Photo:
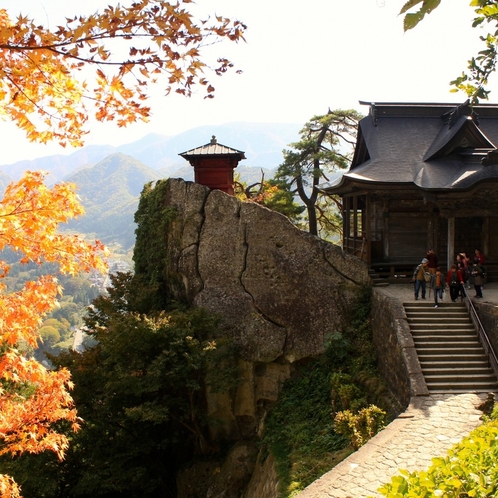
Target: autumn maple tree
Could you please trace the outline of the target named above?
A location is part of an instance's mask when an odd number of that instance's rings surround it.
[[[0,9],[0,111],[3,117],[24,130],[29,140],[43,143],[54,140],[63,145],[82,145],[91,114],[99,121],[115,121],[119,127],[141,119],[146,121],[151,111],[147,103],[151,83],[163,83],[166,95],[172,91],[189,97],[196,85],[205,89],[206,97],[213,97],[214,88],[205,74],[222,75],[233,66],[229,60],[218,55],[210,64],[203,49],[221,40],[242,40],[245,27],[242,23],[217,15],[209,19],[198,19],[186,9],[192,0],[179,0],[173,3],[159,0],[136,0],[128,7],[117,4],[92,14],[66,18],[63,24],[50,29],[22,14],[13,19],[5,9]],[[69,391],[72,387],[68,370],[49,371],[26,353],[40,338],[39,330],[45,315],[55,307],[61,288],[54,276],[47,275],[26,283],[21,291],[9,292],[1,280],[10,270],[6,262],[0,262],[0,453],[15,455],[51,450],[61,458],[68,446],[67,436],[55,429],[61,420],[78,428],[78,418]],[[9,248],[19,254],[22,262],[57,263],[60,272],[72,275],[78,272],[105,269],[102,254],[105,249],[98,241],[92,244],[75,235],[65,235],[58,232],[59,225],[83,213],[72,186],[63,184],[48,188],[44,183],[44,174],[28,172],[21,180],[8,186],[0,206],[0,251]],[[19,497],[19,488],[10,476],[0,474],[0,496]]]
[[[0,280],[0,454],[18,455],[25,452],[38,453],[47,450],[54,451],[61,459],[68,444],[66,436],[55,429],[54,423],[63,420],[70,422],[75,430],[78,426],[78,420],[69,391],[71,385],[68,370],[50,371],[34,359],[28,357],[25,352],[29,346],[36,347],[42,318],[56,306],[61,289],[55,276],[45,275],[34,281],[26,282],[24,288],[17,292],[9,292]],[[48,188],[44,183],[44,173],[27,172],[21,180],[8,186],[0,205],[0,251],[10,248],[20,255],[21,262],[35,262],[41,265],[46,262],[57,263],[61,273],[72,274],[84,271],[105,269],[104,259],[105,249],[98,241],[91,244],[76,235],[65,235],[58,232],[59,225],[84,212],[70,184],[63,184]],[[0,493],[2,497],[19,495],[17,487],[9,476],[0,475]],[[4,262],[0,262],[0,278],[8,274],[9,266]]]
[[[104,121],[116,120],[118,126],[124,126],[139,119],[146,120],[151,111],[147,104],[150,83],[163,83],[166,94],[173,91],[190,97],[195,85],[203,87],[208,98],[213,96],[214,88],[206,76],[207,71],[220,75],[233,66],[229,60],[219,55],[211,64],[202,49],[224,39],[235,41],[243,39],[245,24],[217,15],[205,20],[197,19],[185,8],[192,0],[179,0],[173,3],[159,0],[137,0],[128,7],[118,4],[91,15],[66,18],[65,24],[49,29],[22,14],[13,20],[5,9],[0,9],[0,108],[5,116],[24,130],[29,140],[44,142],[56,140],[63,145],[81,145],[91,107],[97,120]]]

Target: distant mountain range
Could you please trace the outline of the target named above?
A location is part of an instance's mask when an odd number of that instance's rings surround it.
[[[270,178],[283,159],[282,151],[292,142],[298,141],[301,126],[296,124],[231,123],[224,125],[197,127],[173,137],[156,134],[150,134],[135,142],[117,147],[106,145],[84,147],[69,155],[54,155],[28,161],[20,161],[13,164],[0,166],[0,189],[4,189],[10,181],[19,179],[25,170],[44,170],[50,172],[46,182],[50,184],[66,180],[75,184],[86,211],[86,215],[69,223],[69,229],[97,238],[108,244],[118,244],[125,252],[134,245],[136,227],[133,220],[143,186],[148,182],[169,177],[177,177],[193,181],[193,168],[178,154],[191,149],[209,143],[214,134],[220,143],[245,152],[246,160],[241,161],[235,171],[243,181],[250,183],[259,181],[263,172],[266,179]]]
[[[165,177],[173,176],[176,172],[188,170],[189,164],[178,154],[210,142],[212,135],[216,136],[219,143],[245,152],[246,160],[242,161],[237,169],[243,167],[274,169],[283,161],[282,151],[292,142],[297,142],[302,125],[285,123],[252,123],[237,122],[228,124],[197,127],[174,136],[169,136],[152,133],[134,142],[116,147],[109,145],[94,145],[86,146],[68,155],[59,154],[31,160],[25,160],[6,165],[0,165],[0,186],[3,181],[2,172],[10,179],[18,180],[26,170],[44,170],[50,172],[47,182],[54,183],[65,180],[81,168],[93,166],[106,157],[117,152],[131,156],[151,168],[158,171]]]

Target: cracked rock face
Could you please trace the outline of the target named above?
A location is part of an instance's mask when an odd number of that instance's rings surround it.
[[[303,358],[318,355],[324,351],[327,335],[343,330],[357,287],[369,282],[367,266],[355,257],[345,254],[340,248],[296,228],[285,216],[253,203],[245,203],[228,194],[179,179],[170,179],[168,203],[178,211],[169,238],[171,272],[180,277],[185,295],[191,304],[208,309],[222,316],[221,333],[234,339],[241,348],[244,359],[248,361],[271,362],[277,360],[291,363]]]

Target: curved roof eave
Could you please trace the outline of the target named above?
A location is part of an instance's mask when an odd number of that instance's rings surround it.
[[[457,168],[451,163],[445,164],[426,164],[421,168],[412,168],[411,174],[397,175],[383,175],[376,177],[368,176],[359,171],[350,171],[342,174],[333,180],[320,185],[319,190],[330,193],[345,191],[350,185],[361,183],[364,187],[372,189],[384,186],[389,188],[412,185],[416,189],[431,191],[445,191],[468,190],[481,183],[485,182],[498,183],[498,164],[487,166],[475,164],[471,167]],[[366,169],[370,173],[375,173],[370,169]]]

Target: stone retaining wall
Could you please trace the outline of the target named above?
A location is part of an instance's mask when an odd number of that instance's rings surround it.
[[[411,396],[424,396],[429,394],[422,372],[404,309],[402,303],[397,299],[383,293],[381,288],[374,288],[371,314],[374,345],[379,359],[379,369],[389,388],[403,410],[408,406]]]

